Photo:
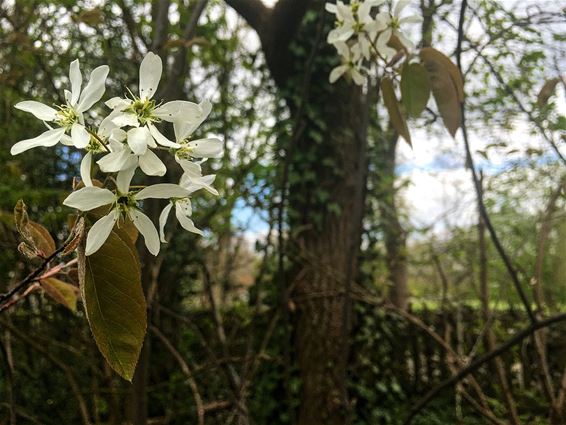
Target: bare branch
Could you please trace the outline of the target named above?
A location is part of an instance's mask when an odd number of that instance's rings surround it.
[[[175,348],[169,339],[155,326],[151,325],[150,330],[157,336],[172,355],[180,366],[181,370],[185,376],[193,394],[193,397],[195,401],[199,425],[204,425],[204,421],[205,409],[202,398],[199,391],[198,386],[191,370],[188,364],[181,355]]]
[[[477,370],[486,363],[498,357],[516,345],[520,343],[526,338],[530,336],[539,329],[545,328],[566,320],[566,312],[540,321],[534,322],[528,327],[492,351],[478,358],[472,362],[466,367],[461,370],[455,375],[447,379],[429,391],[415,406],[409,414],[404,424],[409,425],[417,414],[423,410],[435,397],[445,389],[451,387]]]
[[[226,0],[226,3],[230,6],[247,21],[250,26],[261,36],[262,31],[262,27],[266,18],[270,12],[268,8],[263,4],[261,0]]]

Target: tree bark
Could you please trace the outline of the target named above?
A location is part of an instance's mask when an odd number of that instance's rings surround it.
[[[397,194],[395,186],[396,176],[395,172],[396,160],[396,150],[399,138],[397,134],[390,132],[380,135],[377,143],[377,165],[379,172],[376,176],[378,190],[379,208],[386,251],[386,257],[388,269],[389,293],[389,299],[395,306],[405,311],[407,310],[409,298],[406,241],[406,233],[401,223],[396,200]]]
[[[324,0],[280,0],[271,11],[255,0],[227,0],[259,34],[270,72],[288,103],[295,131],[286,147],[289,172],[286,221],[289,225],[288,261],[292,266],[286,283],[294,288],[291,297],[297,309],[293,319],[296,355],[302,385],[297,424],[302,425],[335,425],[348,423],[347,371],[350,324],[349,288],[356,275],[361,235],[361,222],[364,203],[366,166],[367,106],[361,90],[344,82],[333,85],[328,84],[329,71],[338,61],[334,50],[325,43],[327,25],[318,48],[316,28],[325,17]],[[308,7],[319,19],[301,23]],[[296,55],[297,50],[315,53],[315,58]],[[301,49],[290,49],[291,42]]]

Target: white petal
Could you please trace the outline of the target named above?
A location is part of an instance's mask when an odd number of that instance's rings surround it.
[[[85,186],[92,186],[91,172],[92,158],[92,154],[91,152],[87,152],[83,158],[81,162],[80,168],[81,178]]]
[[[221,155],[223,150],[223,145],[222,141],[216,138],[208,138],[204,139],[200,139],[191,142],[187,145],[192,148],[191,152],[191,156],[199,158],[215,158]]]
[[[113,209],[109,214],[98,220],[91,228],[87,236],[85,255],[90,256],[100,249],[109,236],[118,218],[118,213]]]
[[[138,127],[139,123],[136,114],[129,112],[121,112],[112,118],[112,122],[117,126],[120,127],[129,126]]]
[[[144,58],[140,67],[140,73],[139,90],[141,99],[151,99],[154,95],[157,89],[162,73],[162,62],[159,56],[151,52],[149,52]]]
[[[119,97],[114,97],[105,102],[105,105],[112,109],[122,110],[127,108],[127,107],[131,105],[132,101],[128,99],[124,99]]]
[[[330,13],[337,14],[337,8],[335,4],[330,3],[326,3],[325,6],[325,10],[329,12]]]
[[[192,204],[189,198],[185,198],[180,200],[176,202],[175,207],[182,212],[182,214],[188,217],[192,216],[192,212],[193,212],[192,208]]]
[[[394,9],[393,14],[394,16],[398,17],[402,11],[411,1],[412,0],[398,0],[398,1]]]
[[[64,205],[84,211],[89,211],[104,205],[112,204],[115,200],[115,195],[110,190],[93,186],[87,186],[71,193],[63,202]]]
[[[82,76],[79,65],[79,60],[77,59],[71,62],[69,72],[69,76],[71,84],[71,93],[70,104],[74,106],[79,99],[80,94],[82,85]]]
[[[413,43],[405,34],[399,31],[395,31],[395,33],[399,39],[402,44],[409,50],[411,50],[414,48],[414,44]]]
[[[162,176],[166,174],[167,168],[159,158],[154,152],[148,149],[144,155],[139,156],[139,165],[141,169],[146,175],[153,176]]]
[[[104,156],[104,157],[97,161],[97,163],[100,167],[101,171],[106,172],[104,173],[117,172],[123,170],[129,169],[137,165],[137,156],[131,153],[128,148],[126,148],[119,151],[110,153]]]
[[[72,140],[71,137],[65,134],[61,137],[60,143],[66,146],[73,146]]]
[[[127,137],[127,132],[119,128],[115,128],[111,131],[110,136],[110,141],[121,142],[122,142],[126,141]]]
[[[196,178],[191,178],[184,174],[181,178],[180,185],[184,187],[191,193],[193,193],[198,190],[204,189],[213,195],[218,196],[219,194],[215,188],[211,186],[215,179],[216,175],[209,175]]]
[[[329,77],[329,82],[332,84],[336,82],[339,78],[343,76],[346,71],[348,70],[348,66],[346,65],[340,65],[332,70]]]
[[[137,228],[144,238],[145,243],[150,253],[156,256],[159,252],[160,248],[160,241],[158,232],[151,220],[144,214],[138,210],[131,210],[129,213],[130,217],[136,228]]]
[[[176,216],[179,222],[184,229],[190,232],[198,234],[202,236],[205,234],[199,229],[195,227],[194,223],[191,219],[184,215],[182,209],[176,207]]]
[[[185,139],[191,135],[206,119],[209,115],[212,109],[212,104],[207,100],[205,100],[198,105],[199,109],[198,113],[187,113],[178,116],[178,118],[173,122],[176,139],[181,140]]]
[[[130,187],[131,181],[135,173],[136,169],[135,167],[120,171],[117,175],[116,180],[116,184],[118,191],[122,194],[126,194],[130,191]]]
[[[166,238],[165,240],[164,228],[166,224],[168,217],[173,206],[173,204],[169,203],[163,210],[160,215],[159,220],[159,229],[160,241],[164,243],[167,243]]]
[[[169,122],[173,122],[178,119],[187,121],[195,117],[200,117],[202,114],[202,108],[197,104],[192,102],[179,100],[168,102],[154,110],[154,115],[157,117]]]
[[[149,199],[147,198],[158,199],[183,198],[189,195],[189,191],[179,185],[167,183],[163,183],[146,187],[136,194],[135,197],[138,200]]]
[[[182,146],[177,143],[171,141],[164,136],[163,135],[152,123],[148,123],[147,126],[148,127],[151,134],[157,143],[163,146],[176,148],[180,148]]]
[[[57,111],[53,108],[42,103],[35,101],[23,101],[16,104],[14,108],[33,114],[37,118],[44,121],[52,121],[56,119],[57,115]]]
[[[143,155],[146,151],[149,143],[151,143],[152,137],[149,130],[145,126],[140,128],[136,128],[130,129],[127,133],[127,142],[130,148],[134,154],[139,155]]]
[[[424,19],[420,16],[415,15],[411,16],[410,16],[399,19],[399,25],[408,24],[418,24],[422,22],[423,20]]]
[[[193,178],[197,178],[202,176],[202,170],[200,165],[190,161],[176,158],[178,163],[180,164],[184,171],[187,176]]]
[[[102,65],[93,70],[90,75],[88,83],[82,92],[76,109],[80,112],[84,112],[90,108],[101,99],[105,91],[105,82],[110,68],[106,65]]]
[[[58,128],[49,130],[34,138],[20,141],[13,145],[10,151],[12,155],[16,155],[25,151],[29,149],[41,146],[50,147],[56,145],[61,139],[65,131],[65,128]]]
[[[73,123],[71,130],[71,136],[72,142],[74,146],[80,149],[85,148],[89,144],[90,140],[90,135],[84,126],[78,123]]]

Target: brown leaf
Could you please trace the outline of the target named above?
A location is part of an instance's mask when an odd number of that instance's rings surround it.
[[[542,108],[547,105],[548,101],[554,92],[557,85],[561,79],[557,77],[547,80],[542,87],[537,97],[537,102],[538,106]]]
[[[36,252],[36,256],[47,257],[53,253],[56,249],[56,244],[46,228],[38,223],[29,220],[27,213],[27,208],[23,200],[19,200],[15,206],[14,213],[16,228],[28,246]]]
[[[60,280],[56,278],[52,277],[40,280],[40,285],[47,295],[51,297],[55,301],[72,311],[76,312],[77,301],[79,292],[79,289],[75,286],[69,283]]]
[[[405,139],[408,144],[412,146],[410,134],[407,125],[406,120],[401,110],[399,102],[396,96],[392,80],[386,76],[381,82],[381,90],[384,103],[388,111],[391,123],[396,132]]]
[[[462,120],[461,111],[461,104],[464,98],[463,85],[463,81],[458,68],[442,53],[432,48],[423,48],[420,53],[421,58],[429,75],[432,91],[440,114],[446,127],[452,136],[454,137],[457,130],[461,125]]]

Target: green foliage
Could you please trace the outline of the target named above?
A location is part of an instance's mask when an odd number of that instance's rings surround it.
[[[418,118],[425,109],[429,99],[431,90],[429,77],[425,68],[420,63],[407,63],[403,66],[400,85],[403,103],[409,116],[413,118]]]
[[[79,252],[79,271],[80,287],[87,318],[98,347],[109,364],[119,375],[128,380],[132,379],[144,339],[147,323],[146,302],[141,284],[140,265],[136,248],[128,235],[121,231],[115,229],[101,249],[92,255],[85,257],[82,248]]]

